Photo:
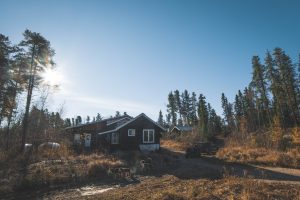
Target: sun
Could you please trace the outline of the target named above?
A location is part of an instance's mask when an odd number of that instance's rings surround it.
[[[53,86],[55,86],[59,84],[62,78],[62,75],[56,71],[52,69],[45,69],[45,70],[42,74],[43,82],[48,85]]]

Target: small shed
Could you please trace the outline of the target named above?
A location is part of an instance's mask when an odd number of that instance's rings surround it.
[[[192,132],[193,128],[194,127],[186,125],[184,126],[174,126],[170,129],[169,133],[174,134],[180,134],[186,132]]]

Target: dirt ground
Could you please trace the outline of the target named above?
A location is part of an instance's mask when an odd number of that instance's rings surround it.
[[[109,183],[100,182],[88,183],[82,185],[69,187],[48,189],[38,191],[26,192],[20,192],[17,194],[11,194],[0,197],[3,199],[285,199],[291,199],[300,200],[300,169],[295,169],[266,167],[226,162],[218,159],[213,156],[204,156],[200,158],[186,159],[183,151],[177,151],[170,149],[165,149],[159,153],[148,154],[155,160],[162,160],[154,165],[155,169],[151,173],[135,175],[133,179],[126,179],[119,181],[113,181]]]

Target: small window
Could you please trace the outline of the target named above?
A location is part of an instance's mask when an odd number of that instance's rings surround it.
[[[113,132],[111,136],[111,144],[119,144],[119,134],[117,132]]]
[[[128,129],[128,136],[135,136],[135,129]]]
[[[152,129],[144,129],[143,132],[143,143],[154,143],[154,130]]]
[[[74,137],[74,142],[76,143],[80,143],[80,134],[75,134]]]

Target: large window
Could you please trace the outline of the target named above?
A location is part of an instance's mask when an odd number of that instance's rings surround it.
[[[128,129],[128,136],[135,136],[135,129]]]
[[[154,129],[144,129],[143,132],[143,143],[154,143]]]
[[[119,133],[115,132],[113,132],[111,136],[111,144],[119,144]]]

